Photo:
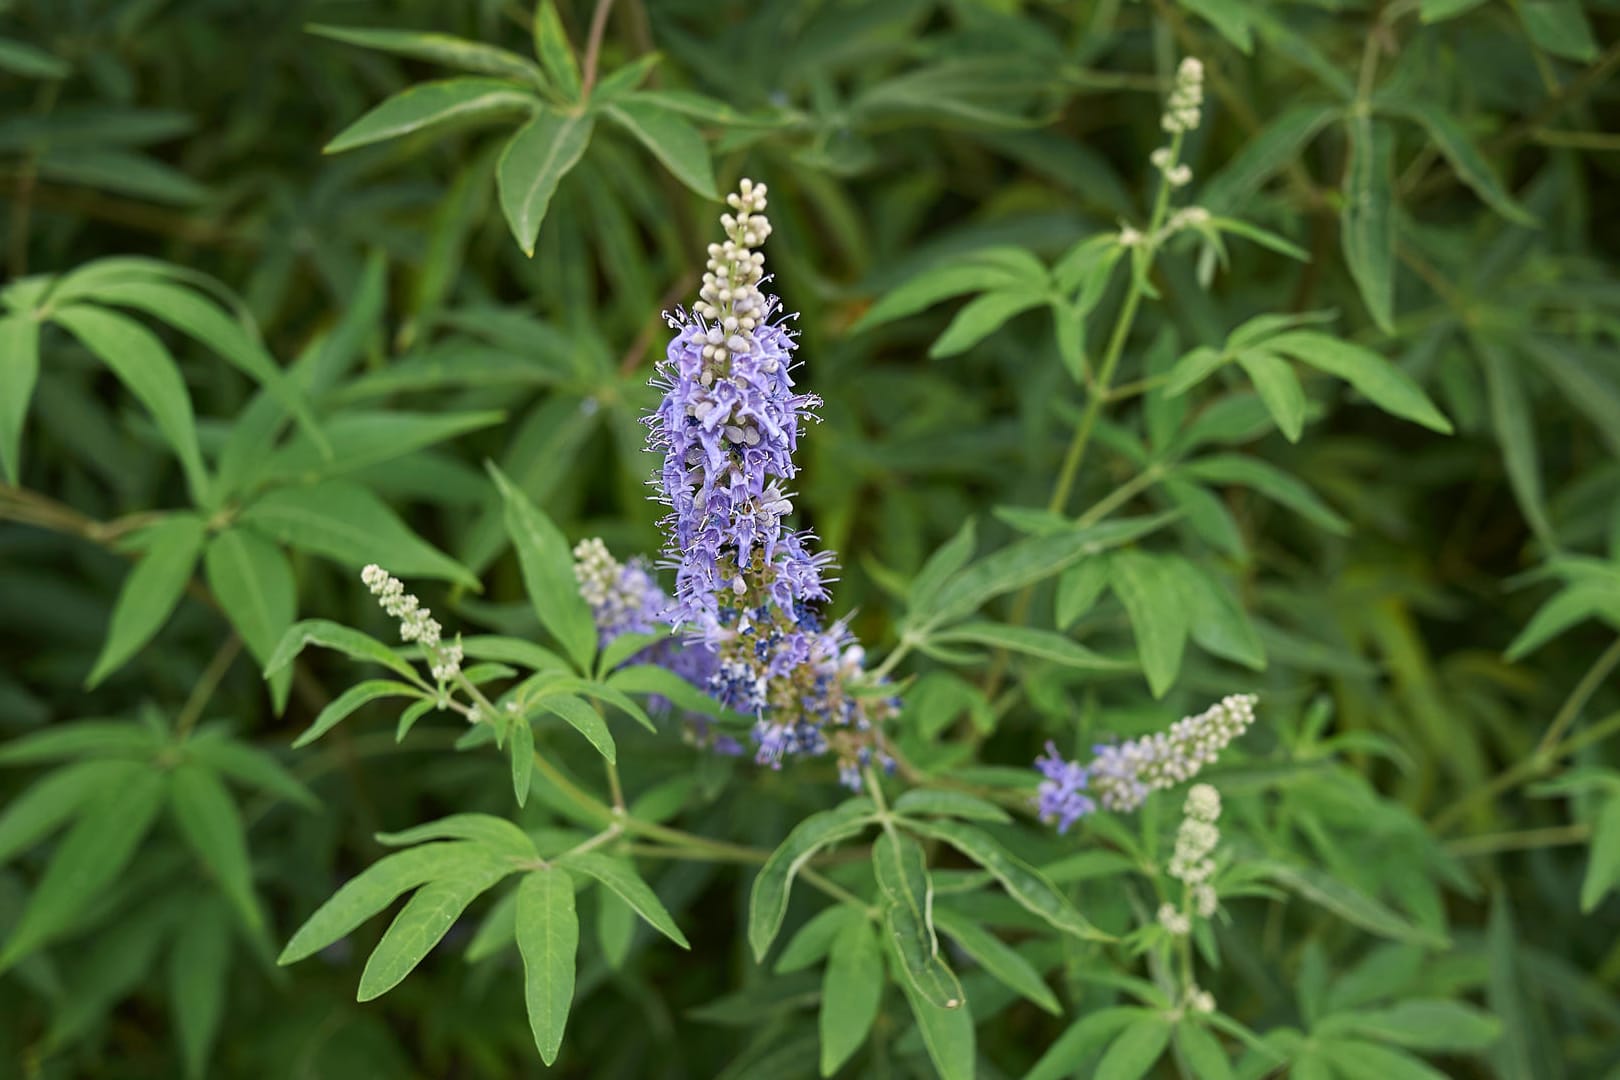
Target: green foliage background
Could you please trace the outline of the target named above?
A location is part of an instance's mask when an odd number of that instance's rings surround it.
[[[1209,776],[1227,798],[1223,913],[1196,942],[1219,1024],[1171,1007],[1151,911],[1180,796],[1162,794],[1137,817],[1096,816],[1063,838],[1027,820],[988,829],[1124,945],[1053,934],[936,841],[928,859],[977,1033],[953,1062],[914,1021],[914,983],[891,977],[847,1075],[1477,1077],[1603,1076],[1620,1067],[1620,691],[1620,398],[1615,5],[1558,0],[746,3],[635,0],[531,9],[504,0],[17,0],[0,6],[0,161],[6,277],[0,326],[0,938],[0,1073],[24,1076],[504,1076],[538,1074],[518,951],[482,939],[487,899],[386,999],[353,1000],[379,922],[292,968],[274,956],[312,910],[387,850],[374,838],[457,812],[493,814],[561,851],[577,812],[544,775],[520,810],[500,756],[453,750],[466,725],[437,712],[396,743],[397,706],[370,704],[304,750],[289,744],[362,676],[345,658],[311,650],[266,681],[260,672],[293,619],[327,618],[394,640],[356,573],[375,560],[413,584],[450,628],[544,642],[486,460],[572,540],[600,534],[620,556],[659,548],[641,425],[668,307],[690,302],[723,191],[744,174],[770,183],[774,286],[800,315],[800,383],[826,399],[802,446],[799,513],[843,563],[833,607],[906,684],[900,789],[945,777],[1023,809],[1047,738],[1068,755],[1159,728],[1234,689],[1260,693],[1260,722]],[[599,1077],[816,1075],[829,1010],[820,961],[758,964],[746,941],[753,868],[802,820],[840,797],[827,763],[757,770],[613,717],[630,814],[746,851],[635,863],[692,947],[682,953],[599,888],[582,896],[578,980],[557,1071]],[[933,553],[987,556],[1122,514],[1135,524],[1104,553],[989,601],[975,623],[932,623],[913,582]],[[1133,268],[1112,237],[1149,219],[1164,97],[1185,55],[1207,67],[1205,122],[1185,140],[1189,200],[1216,216]],[[554,720],[535,729],[543,759],[598,792],[596,753]],[[857,842],[817,863],[838,887],[871,896],[870,853]],[[447,33],[506,52],[316,27]],[[826,905],[800,886],[782,941]],[[452,103],[471,124],[424,123]],[[909,858],[886,832],[876,858]]]

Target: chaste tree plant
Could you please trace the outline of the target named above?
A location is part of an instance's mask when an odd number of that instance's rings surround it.
[[[0,8],[8,280],[0,292],[0,732],[0,1062],[23,1077],[803,1076],[1396,1080],[1600,1076],[1620,1067],[1620,712],[1620,300],[1612,225],[1613,11],[1568,0],[1416,0],[1326,6],[1223,0],[1074,5],[947,2],[699,4],[23,0]]]

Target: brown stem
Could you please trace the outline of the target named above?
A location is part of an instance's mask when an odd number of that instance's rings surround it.
[[[587,100],[596,81],[601,46],[605,31],[607,19],[613,5],[613,0],[597,0],[590,26],[583,67],[581,98]]]

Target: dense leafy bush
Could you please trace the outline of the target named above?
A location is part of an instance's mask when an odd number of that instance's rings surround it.
[[[519,1076],[799,1076],[1596,1077],[1620,1068],[1620,692],[1620,283],[1615,276],[1615,12],[1566,0],[1395,0],[1391,4],[856,2],[431,3],[427,0],[20,0],[0,7],[7,284],[0,293],[0,989],[0,1072],[22,1076]]]

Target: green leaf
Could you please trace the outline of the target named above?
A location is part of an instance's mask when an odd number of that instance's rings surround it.
[[[331,451],[309,401],[302,389],[282,371],[260,343],[237,321],[189,289],[162,280],[113,280],[99,282],[85,292],[88,297],[102,303],[132,307],[154,316],[199,341],[262,385],[301,425],[307,437],[328,456]]]
[[[960,1009],[965,999],[958,979],[941,957],[932,921],[933,888],[921,846],[913,839],[890,828],[879,836],[873,847],[873,864],[877,883],[885,899],[884,920],[906,984],[920,999],[943,1009]]]
[[[216,774],[200,764],[188,761],[174,769],[170,778],[170,806],[180,832],[200,860],[213,876],[247,928],[256,931],[264,925],[263,913],[254,890],[245,828],[235,802]]]
[[[1234,1075],[1229,1058],[1218,1039],[1207,1029],[1196,1024],[1184,1016],[1174,1029],[1174,1040],[1177,1050],[1199,1080],[1230,1080]]]
[[[1172,1029],[1170,1022],[1162,1015],[1152,1014],[1132,1021],[1112,1042],[1099,1061],[1094,1076],[1095,1080],[1137,1080],[1146,1075],[1167,1047]]]
[[[1589,852],[1588,865],[1581,889],[1580,902],[1582,912],[1588,914],[1595,910],[1608,892],[1620,884],[1620,795],[1614,795],[1605,801],[1594,822]]]
[[[48,149],[38,160],[38,173],[58,182],[80,185],[151,201],[182,207],[194,206],[207,200],[210,194],[208,190],[174,167],[144,154],[115,149],[57,147]]]
[[[296,737],[292,745],[294,749],[302,748],[318,739],[364,705],[380,699],[401,697],[420,698],[424,696],[423,691],[413,686],[396,681],[379,679],[363,681],[350,687],[324,707],[310,725]]]
[[[205,531],[204,521],[194,514],[174,514],[140,533],[145,552],[125,580],[114,605],[105,642],[85,683],[93,688],[142,649],[162,627],[180,601],[201,554]]]
[[[200,505],[208,502],[209,482],[198,444],[192,404],[177,364],[158,338],[143,326],[126,316],[82,305],[72,305],[55,311],[51,319],[69,330],[93,354],[103,361],[149,412],[168,443],[174,448],[186,477],[193,500]]]
[[[568,696],[542,698],[535,705],[561,718],[587,739],[610,764],[617,761],[615,742],[605,721],[597,710],[581,698]]]
[[[338,941],[405,893],[435,879],[478,878],[501,869],[502,873],[513,868],[509,861],[496,856],[480,843],[460,841],[429,843],[385,856],[349,881],[311,915],[289,941],[276,962],[282,966],[297,962]]]
[[[1075,642],[1064,634],[1033,628],[990,622],[973,622],[931,635],[930,643],[948,644],[967,643],[984,644],[1038,658],[1075,670],[1094,671],[1110,671],[1131,670],[1129,662],[1101,655]]]
[[[1575,582],[1556,594],[1542,606],[1504,652],[1505,659],[1518,661],[1578,623],[1594,617],[1602,619],[1615,629],[1620,630],[1620,582],[1605,582],[1593,580]]]
[[[533,860],[538,857],[538,852],[530,836],[512,822],[492,815],[480,813],[457,813],[403,831],[375,834],[377,842],[390,846],[414,845],[425,841],[446,839],[465,840],[481,845],[492,855],[519,861]]]
[[[225,1009],[231,954],[231,930],[223,909],[216,904],[198,904],[187,912],[184,930],[176,935],[169,959],[169,995],[177,1037],[180,1044],[187,1077],[196,1080],[206,1075],[208,1062]]]
[[[619,669],[609,676],[605,685],[627,693],[663,696],[680,709],[710,716],[718,716],[723,711],[720,705],[697,688],[667,669],[649,664],[641,664]]]
[[[969,1004],[964,999],[956,1007],[948,1008],[937,1006],[920,994],[907,979],[900,979],[899,983],[906,997],[931,1060],[941,1080],[972,1080],[976,1072],[976,1053],[974,1024]]]
[[[1346,1033],[1409,1048],[1427,1051],[1479,1051],[1491,1046],[1502,1034],[1502,1025],[1497,1019],[1477,1008],[1456,1001],[1415,999],[1402,1001],[1383,1009],[1336,1013],[1327,1017],[1315,1029],[1323,1035]]]
[[[988,871],[1019,904],[1057,929],[1088,940],[1112,940],[1109,936],[1096,929],[1039,870],[1008,852],[989,834],[974,826],[952,821],[914,822],[910,825],[915,831],[944,841]]]
[[[1031,290],[1043,290],[1046,279],[1045,268],[1026,252],[1018,252],[1029,262],[1007,257],[1008,249],[987,249],[966,254],[914,276],[873,304],[851,328],[851,333],[858,333],[920,311],[950,297],[972,292],[982,292],[1003,288],[1024,287]]]
[[[1248,53],[1252,51],[1253,37],[1250,8],[1239,0],[1180,0],[1181,5],[1206,20],[1229,42],[1241,52]]]
[[[60,79],[67,77],[72,71],[71,66],[64,61],[45,51],[27,43],[8,38],[0,38],[0,69],[25,78]]]
[[[1060,572],[1075,562],[1156,531],[1177,518],[1174,513],[1120,520],[1063,532],[1019,539],[964,569],[939,591],[933,602],[913,609],[911,619],[927,624],[936,624],[964,617],[995,596],[1029,585]]]
[[[1473,342],[1484,370],[1492,422],[1503,456],[1511,488],[1528,524],[1544,547],[1556,551],[1559,545],[1547,512],[1538,450],[1529,397],[1520,379],[1514,361],[1483,335],[1474,335]]]
[[[318,808],[321,804],[311,790],[289,772],[267,751],[239,742],[208,734],[193,738],[185,744],[187,755],[232,779],[266,793],[311,809]]]
[[[1256,670],[1264,670],[1267,661],[1264,643],[1247,613],[1228,590],[1225,584],[1206,568],[1180,559],[1172,564],[1182,588],[1185,605],[1188,611],[1192,638],[1204,651]]]
[[[581,94],[581,76],[577,61],[564,30],[553,0],[541,0],[535,11],[533,26],[535,51],[546,73],[564,96],[570,99],[578,99]]]
[[[596,893],[597,901],[597,938],[605,960],[615,971],[622,970],[634,942],[635,928],[635,912],[613,892],[607,889],[597,889]]]
[[[1068,568],[1059,578],[1054,605],[1055,625],[1064,632],[1089,611],[1101,596],[1108,584],[1110,568],[1108,560],[1097,558],[1083,561]]]
[[[1284,333],[1269,340],[1267,347],[1292,356],[1308,365],[1345,381],[1385,412],[1417,423],[1443,434],[1450,434],[1453,429],[1449,421],[1434,405],[1415,381],[1401,369],[1371,350],[1318,333],[1300,330]]]
[[[1324,530],[1337,535],[1347,535],[1351,529],[1349,523],[1324,502],[1302,481],[1295,476],[1258,457],[1233,453],[1209,455],[1181,466],[1179,471],[1211,483],[1244,486],[1292,510]]]
[[[29,312],[15,312],[0,319],[0,460],[7,482],[15,487],[19,482],[21,463],[21,438],[25,420],[39,371],[39,324]]]
[[[542,88],[547,85],[545,76],[533,62],[515,53],[492,46],[445,34],[375,28],[350,27],[321,24],[307,24],[304,29],[309,33],[336,41],[480,74],[528,81]]]
[[[1179,596],[1174,573],[1167,561],[1133,550],[1118,553],[1111,558],[1110,584],[1129,615],[1142,667],[1154,697],[1161,699],[1173,684],[1179,671],[1189,628],[1186,609]]]
[[[1520,0],[1515,6],[1527,31],[1536,44],[1557,56],[1583,63],[1589,63],[1598,57],[1598,47],[1582,5],[1574,0]]]
[[[1348,1040],[1337,1040],[1324,1044],[1321,1052],[1333,1066],[1336,1074],[1348,1080],[1446,1080],[1445,1075],[1408,1054],[1370,1043]]]
[[[674,176],[697,194],[711,200],[719,199],[708,147],[698,130],[678,114],[658,106],[632,100],[626,100],[603,107],[604,114],[633,136]]]
[[[387,504],[362,485],[342,480],[329,480],[308,486],[279,488],[262,496],[243,510],[238,520],[285,544],[358,568],[374,562],[401,577],[427,577],[453,581],[475,590],[480,587],[477,577],[454,560],[419,538]]]
[[[1277,114],[1203,186],[1199,200],[1213,213],[1242,209],[1268,180],[1299,158],[1304,149],[1318,133],[1342,113],[1338,105],[1311,102],[1292,106]]]
[[[1501,216],[1514,223],[1534,227],[1538,219],[1505,190],[1496,174],[1460,126],[1449,114],[1429,101],[1418,98],[1403,96],[1379,101],[1380,105],[1389,112],[1417,122],[1426,130],[1433,144],[1450,163],[1458,178]]]
[[[782,951],[774,968],[777,974],[787,974],[809,968],[827,955],[840,932],[853,921],[866,922],[865,914],[850,904],[834,904],[822,910],[805,923],[790,939]]]
[[[277,647],[291,629],[296,613],[296,581],[285,555],[273,543],[250,529],[230,527],[210,538],[203,556],[207,585],[254,658],[268,670]]]
[[[875,931],[865,919],[852,919],[844,922],[832,944],[823,982],[819,1020],[821,1047],[820,1074],[830,1076],[837,1072],[865,1041],[877,1016],[885,983],[881,944]]]
[[[506,530],[516,550],[528,596],[540,620],[581,672],[590,672],[597,645],[597,629],[589,606],[579,592],[569,545],[554,523],[494,466],[489,466],[504,500]]]
[[[74,763],[52,771],[18,794],[11,797],[0,812],[0,865],[30,848],[65,822],[99,793],[117,787],[132,775],[145,771],[146,765],[137,762],[116,760],[93,760]]]
[[[969,917],[950,909],[939,909],[933,913],[937,928],[951,938],[993,977],[1051,1014],[1060,1016],[1062,1011],[1058,1001],[1037,970],[1020,954]]]
[[[1395,941],[1435,948],[1446,948],[1447,942],[1443,936],[1412,923],[1367,894],[1314,868],[1291,865],[1273,860],[1256,860],[1249,867],[1256,876],[1282,886],[1355,926]]]
[[[551,867],[524,874],[517,891],[515,934],[525,971],[525,999],[531,1030],[545,1066],[551,1066],[557,1058],[574,992],[575,966],[579,935],[573,881],[564,870]]]
[[[475,660],[496,661],[519,665],[539,671],[552,671],[566,674],[570,669],[566,661],[549,650],[531,642],[516,638],[486,635],[464,636],[461,641],[466,656]]]
[[[39,948],[67,934],[126,868],[162,806],[166,786],[165,775],[149,769],[130,772],[120,785],[102,791],[83,807],[77,821],[58,846],[0,953],[0,972]]]
[[[1303,389],[1288,363],[1267,351],[1251,349],[1238,353],[1236,362],[1243,368],[1279,429],[1290,442],[1298,443],[1302,433],[1307,405]]]
[[[1487,0],[1421,0],[1420,15],[1422,22],[1430,24],[1454,18],[1466,13],[1483,4]]]
[[[323,153],[333,154],[397,138],[436,126],[529,114],[543,107],[539,99],[519,86],[504,80],[474,77],[460,77],[419,83],[386,99],[345,128],[323,147]]]
[[[983,799],[960,792],[938,789],[915,788],[902,794],[893,804],[893,811],[901,816],[917,815],[954,817],[996,823],[1008,823],[1013,819],[998,806]]]
[[[313,619],[301,621],[288,628],[268,660],[263,663],[264,675],[268,677],[282,670],[308,646],[315,645],[343,653],[355,659],[379,664],[427,689],[426,685],[413,667],[393,650],[365,634],[329,620]]]
[[[129,722],[101,722],[92,721],[54,724],[42,730],[12,738],[0,747],[0,765],[25,765],[83,757],[104,758],[108,757],[144,760],[151,758],[161,749],[160,739],[151,729]]]
[[[653,632],[628,632],[620,633],[602,647],[597,657],[596,666],[599,673],[611,672],[653,645],[670,640],[673,635],[666,630]]]
[[[550,201],[560,181],[579,161],[588,146],[594,123],[592,114],[563,113],[541,105],[532,119],[506,142],[497,166],[497,187],[502,209],[514,237],[525,254],[533,258],[537,238]]]
[[[822,848],[849,838],[861,832],[872,822],[874,807],[869,799],[850,799],[832,809],[811,814],[800,822],[766,860],[755,879],[751,890],[748,921],[748,937],[757,962],[762,962],[784,919],[793,879],[814,854]]]
[[[1092,1013],[1071,1026],[1050,1046],[1023,1080],[1062,1080],[1075,1074],[1079,1067],[1089,1059],[1118,1031],[1153,1014],[1144,1009],[1133,1007],[1113,1007]]]
[[[627,862],[593,852],[567,854],[558,860],[558,865],[588,875],[614,892],[642,917],[647,923],[684,949],[690,949],[690,944],[656,895]]]
[[[444,936],[474,899],[514,870],[510,864],[491,860],[481,864],[473,864],[452,876],[436,876],[415,893],[392,922],[368,960],[362,973],[356,998],[361,1002],[373,1000],[393,988],[409,974]]]
[[[1383,331],[1393,334],[1395,235],[1392,166],[1393,133],[1386,126],[1375,123],[1370,113],[1363,112],[1350,115],[1346,121],[1349,144],[1349,158],[1341,217],[1341,244],[1345,259],[1370,315]]]
[[[908,607],[915,609],[926,606],[938,592],[972,557],[976,540],[976,523],[974,518],[968,517],[953,536],[932,553],[910,584],[907,596]]]
[[[962,307],[927,353],[931,359],[942,359],[957,355],[970,349],[1018,314],[1046,303],[1048,298],[1043,291],[1033,291],[1026,286],[1010,290],[986,292]]]

